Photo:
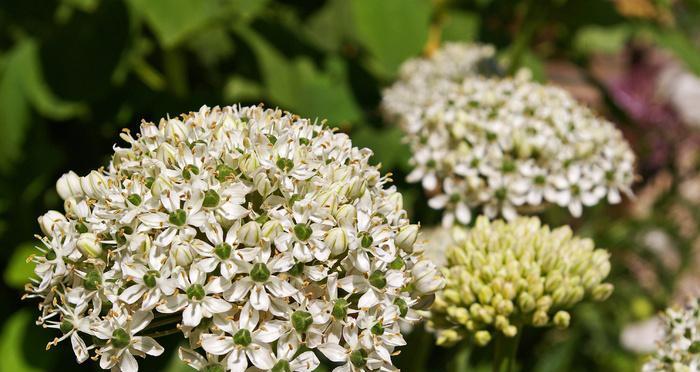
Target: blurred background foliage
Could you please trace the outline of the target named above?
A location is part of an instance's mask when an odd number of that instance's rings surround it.
[[[620,337],[631,324],[648,319],[665,306],[698,291],[698,226],[700,194],[697,118],[683,112],[682,101],[693,94],[678,91],[675,99],[659,99],[659,73],[675,65],[692,80],[700,71],[700,1],[696,0],[434,0],[3,0],[0,6],[0,271],[4,273],[0,287],[0,371],[92,370],[95,362],[77,366],[66,342],[46,352],[44,345],[56,335],[34,326],[35,304],[19,299],[33,268],[25,260],[33,251],[39,214],[62,207],[53,182],[68,169],[83,174],[106,163],[121,128],[137,129],[139,122],[198,109],[201,105],[256,104],[279,107],[307,117],[323,119],[351,135],[355,144],[373,149],[376,161],[393,174],[413,218],[426,226],[436,225],[440,215],[429,210],[419,186],[405,184],[409,154],[396,127],[384,122],[378,108],[383,87],[391,83],[402,60],[431,51],[445,41],[477,41],[496,44],[506,65],[530,68],[536,79],[558,84],[620,125],[639,156],[638,198],[621,206],[591,208],[577,221],[558,209],[547,212],[542,218],[552,225],[570,224],[612,251],[616,292],[607,303],[577,307],[570,330],[526,332],[519,359],[523,371],[633,371],[643,359]],[[431,335],[416,330],[397,361],[404,371],[455,371],[488,369],[489,349],[450,349],[433,348]],[[169,354],[140,363],[143,370],[188,370]]]

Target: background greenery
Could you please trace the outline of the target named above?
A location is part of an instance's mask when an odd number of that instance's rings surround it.
[[[414,219],[429,227],[439,222],[439,214],[428,209],[419,186],[406,184],[408,149],[402,144],[400,130],[383,121],[378,109],[382,88],[391,83],[401,61],[435,48],[442,41],[479,41],[495,44],[512,66],[529,66],[538,80],[552,79],[571,88],[594,92],[592,104],[621,125],[640,157],[640,180],[635,189],[642,190],[661,172],[677,175],[672,155],[659,164],[648,162],[656,150],[647,140],[665,131],[662,127],[641,126],[611,99],[608,82],[595,71],[597,55],[622,53],[639,40],[672,52],[689,70],[700,73],[700,54],[695,37],[700,18],[700,1],[646,0],[474,0],[470,1],[378,0],[3,0],[0,4],[0,272],[5,273],[0,288],[0,371],[93,370],[95,363],[76,366],[68,341],[46,352],[43,346],[56,335],[33,325],[36,304],[19,299],[32,268],[25,260],[33,251],[38,216],[47,210],[63,208],[53,186],[56,179],[69,169],[83,174],[106,163],[121,128],[137,129],[139,122],[198,109],[201,105],[258,104],[283,108],[304,116],[323,119],[351,134],[355,145],[372,148],[385,171],[392,171]],[[670,271],[640,245],[640,233],[652,228],[663,229],[673,240],[683,262],[688,262],[694,236],[679,234],[679,226],[666,216],[678,199],[674,181],[651,202],[652,213],[636,215],[630,205],[590,208],[580,220],[571,220],[564,211],[554,210],[542,217],[553,225],[570,224],[613,252],[615,295],[603,305],[581,305],[575,311],[570,331],[527,331],[519,356],[523,371],[635,371],[642,358],[621,348],[618,337],[624,324],[648,317],[668,303],[683,265]],[[431,336],[421,331],[410,335],[409,344],[397,361],[404,371],[465,370],[466,366],[488,368],[490,349],[440,349],[432,346]],[[638,257],[657,274],[659,285],[648,289],[629,265],[629,257]],[[187,370],[169,354],[140,363],[144,370]],[[556,74],[562,63],[576,78]]]

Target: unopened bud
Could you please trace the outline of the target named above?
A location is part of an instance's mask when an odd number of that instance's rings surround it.
[[[41,229],[44,234],[48,236],[52,235],[55,228],[59,228],[63,224],[68,222],[65,216],[59,212],[54,210],[49,210],[48,212],[38,218],[38,222]]]
[[[330,230],[327,234],[324,241],[326,245],[331,251],[331,256],[337,256],[343,253],[347,250],[348,246],[348,238],[347,234],[343,228],[336,227]]]
[[[413,247],[417,239],[418,235],[419,229],[418,225],[413,224],[401,227],[394,240],[396,245],[401,249],[409,253],[413,251]]]
[[[254,178],[254,183],[255,187],[259,194],[263,197],[267,197],[273,190],[271,183],[266,173],[262,172],[257,174]]]
[[[263,237],[270,240],[273,240],[284,230],[280,222],[276,220],[269,220],[263,224],[261,233]]]
[[[555,315],[553,319],[553,322],[557,328],[564,329],[568,327],[570,322],[570,315],[568,312],[564,311],[558,311]]]
[[[250,221],[241,227],[238,233],[238,237],[241,242],[245,245],[251,247],[255,246],[259,243],[260,239],[261,233],[260,225],[255,221]]]
[[[97,171],[93,170],[90,174],[84,177],[81,177],[81,185],[84,192],[88,197],[95,199],[101,199],[107,191],[107,182],[105,178],[102,174]]]
[[[592,296],[594,300],[599,301],[603,301],[607,299],[612,293],[614,289],[613,285],[609,283],[603,283],[605,284],[600,284],[595,287],[592,292]]]
[[[164,164],[168,166],[174,166],[177,162],[177,149],[173,146],[166,142],[162,142],[159,146],[157,150],[156,156],[158,160],[160,160]]]
[[[77,240],[76,245],[81,252],[86,256],[94,258],[99,257],[102,253],[102,248],[100,243],[96,235],[92,233],[82,233]]]
[[[81,185],[80,177],[72,171],[64,174],[57,180],[56,187],[57,192],[62,199],[66,200],[72,197],[77,198],[81,197],[83,195],[83,191]]]
[[[173,246],[171,250],[171,254],[175,261],[178,266],[186,267],[190,265],[194,258],[194,254],[189,246],[182,244],[178,244]]]
[[[538,310],[533,314],[532,323],[534,326],[539,327],[546,326],[549,321],[549,317],[546,312],[546,311],[542,310]]]
[[[343,227],[350,227],[354,226],[357,217],[357,213],[355,207],[350,204],[345,204],[338,208],[336,215],[336,219],[339,225]]]
[[[475,332],[474,337],[475,343],[480,346],[484,346],[488,344],[489,343],[491,339],[491,335],[488,331],[482,330]]]

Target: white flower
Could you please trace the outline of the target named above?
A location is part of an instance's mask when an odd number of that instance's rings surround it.
[[[668,308],[663,315],[664,329],[662,338],[658,341],[656,351],[648,362],[643,366],[642,371],[646,372],[665,371],[695,371],[700,370],[700,303],[696,298],[684,308]]]
[[[153,338],[145,336],[136,336],[136,334],[142,330],[150,323],[154,315],[150,312],[145,312],[137,311],[132,316],[124,313],[113,315],[94,327],[94,334],[96,337],[107,341],[106,345],[102,347],[97,351],[100,356],[100,367],[104,369],[109,369],[117,366],[121,371],[130,372],[138,371],[138,365],[134,355],[144,357],[147,355],[157,356],[163,353],[164,349]]]
[[[215,314],[222,313],[230,310],[232,306],[230,303],[212,295],[219,294],[225,290],[224,285],[228,284],[221,278],[214,279],[205,284],[206,274],[201,271],[195,266],[191,266],[188,274],[184,269],[177,272],[177,288],[183,292],[166,298],[165,302],[157,307],[158,311],[165,313],[172,313],[183,310],[182,317],[184,326],[194,327],[198,325],[202,318],[209,318]]]
[[[418,239],[418,226],[410,224],[400,195],[370,162],[371,150],[354,148],[348,136],[315,122],[277,110],[234,106],[222,108],[201,107],[201,111],[164,119],[157,124],[142,122],[138,134],[121,133],[127,147],[117,149],[109,165],[82,178],[71,171],[57,182],[57,190],[64,200],[65,213],[51,211],[38,220],[45,235],[33,260],[37,267],[27,296],[41,300],[39,324],[64,332],[53,344],[70,337],[78,362],[85,361],[92,351],[101,356],[101,367],[132,371],[138,368],[133,357],[163,352],[152,339],[136,335],[142,332],[156,337],[178,333],[190,346],[177,353],[187,364],[198,370],[276,370],[309,371],[317,368],[322,345],[333,341],[337,347],[356,353],[369,368],[393,369],[391,357],[404,342],[398,328],[420,320],[414,307],[430,302],[443,281],[414,245]],[[360,312],[386,332],[373,335],[371,328],[355,329]],[[108,342],[90,342],[92,334]]]
[[[520,213],[542,208],[546,202],[568,208],[571,214],[577,217],[582,214],[583,206],[592,206],[607,197],[609,203],[621,202],[620,191],[631,196],[631,187],[634,177],[634,156],[619,130],[612,124],[577,102],[563,89],[534,82],[524,72],[513,78],[493,77],[493,48],[478,45],[462,44],[447,44],[430,57],[409,60],[402,66],[399,80],[384,92],[382,106],[389,118],[400,125],[412,150],[411,164],[415,167],[406,179],[410,182],[420,182],[431,197],[430,206],[435,209],[446,209],[442,224],[449,227],[456,221],[465,225],[472,219],[471,209],[479,208],[490,218],[502,216],[511,221]]]

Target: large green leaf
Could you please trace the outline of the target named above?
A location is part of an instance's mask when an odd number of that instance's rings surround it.
[[[171,48],[184,40],[187,36],[208,23],[211,19],[219,14],[219,1],[197,0],[128,0],[134,10],[144,18],[148,24],[153,30],[161,44],[166,48]]]
[[[0,371],[5,372],[37,372],[46,371],[56,357],[56,353],[51,353],[44,350],[44,343],[41,339],[42,331],[33,324],[31,311],[25,309],[15,313],[5,322],[0,335]]]
[[[346,65],[343,60],[330,56],[327,59],[323,70],[318,69],[309,57],[301,57],[289,60],[252,30],[240,26],[237,33],[248,43],[255,53],[263,79],[266,96],[275,104],[283,108],[308,117],[327,119],[334,125],[349,123],[357,120],[362,115],[355,101],[347,81]]]
[[[352,2],[352,12],[357,39],[374,57],[378,71],[387,76],[393,75],[404,60],[421,52],[427,40],[431,15],[431,3],[427,0],[356,0]]]
[[[445,20],[442,29],[441,39],[444,41],[472,41],[477,38],[480,24],[480,20],[477,14],[471,12],[461,11],[451,11],[445,15]]]
[[[584,54],[590,54],[595,52],[610,53],[614,53],[622,49],[630,36],[632,29],[626,25],[619,25],[606,27],[604,26],[591,25],[582,28],[577,32],[574,41],[574,49],[578,52]]]
[[[351,11],[351,2],[344,0],[330,0],[319,10],[315,13],[311,15],[307,21],[307,26],[302,29],[306,39],[318,47],[327,51],[336,52],[340,51],[343,40],[352,38],[353,32],[353,25],[351,17],[348,17]]]
[[[34,243],[24,243],[15,249],[11,257],[5,270],[4,277],[6,284],[11,287],[18,289],[22,289],[24,285],[28,282],[29,278],[33,274],[34,264],[26,261],[30,255],[38,253],[38,251],[35,247]]]
[[[673,29],[658,29],[653,32],[654,37],[661,46],[669,49],[675,53],[678,57],[684,61],[688,68],[698,75],[700,75],[700,51],[695,43],[687,36],[680,31]]]
[[[64,101],[53,95],[44,81],[38,54],[38,47],[32,39],[23,39],[3,58],[3,65],[0,71],[0,133],[0,169],[6,170],[13,161],[17,159],[29,125],[31,110],[32,106],[43,115],[60,121],[82,113],[86,111],[83,105]]]

